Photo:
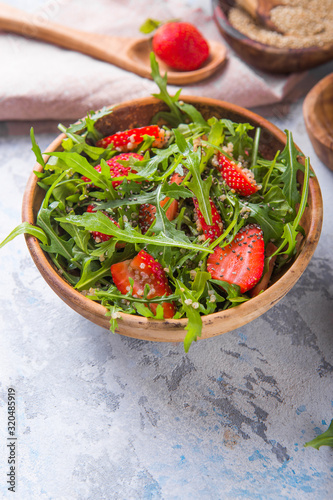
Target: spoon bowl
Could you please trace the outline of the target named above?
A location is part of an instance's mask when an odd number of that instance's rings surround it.
[[[167,72],[168,78],[168,83],[178,85],[191,84],[206,79],[212,75],[223,66],[226,61],[227,50],[225,46],[218,42],[212,41],[208,41],[209,47],[209,57],[199,69],[191,71],[180,71],[174,70],[160,60],[158,59],[161,73]],[[136,39],[127,45],[126,50],[126,57],[136,65],[137,65],[138,72],[133,65],[132,71],[136,73],[151,79],[150,70],[150,54],[152,51],[152,46],[151,39]]]
[[[122,37],[103,35],[76,30],[54,23],[46,22],[39,18],[28,13],[4,4],[0,3],[0,29],[9,32],[48,42],[72,50],[77,51],[107,62],[146,78],[152,79],[150,64],[151,40],[142,38]],[[226,49],[224,45],[218,42],[208,41],[210,50],[210,57],[203,66],[197,70],[191,71],[176,71],[165,65],[161,64],[161,69],[168,72],[168,83],[179,85],[190,84],[207,78],[223,66],[226,60]]]

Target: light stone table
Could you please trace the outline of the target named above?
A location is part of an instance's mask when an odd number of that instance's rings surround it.
[[[323,192],[325,215],[321,239],[314,256],[303,276],[286,297],[265,314],[244,327],[209,340],[198,341],[185,355],[183,345],[141,341],[110,333],[76,314],[56,296],[41,277],[31,259],[22,235],[0,251],[0,303],[1,317],[0,344],[0,497],[24,500],[120,499],[168,500],[201,499],[333,499],[333,449],[326,446],[318,450],[303,447],[304,443],[326,430],[333,415],[333,253],[333,174],[316,157],[306,133],[300,101],[292,106],[286,117],[272,119],[281,128],[293,130],[295,141],[311,159]],[[23,190],[34,162],[28,135],[4,136],[0,137],[1,177],[1,240],[19,223]],[[15,444],[17,465],[16,494],[8,491],[7,476],[8,472],[7,393],[9,387],[16,390],[17,440]],[[43,150],[55,134],[38,134],[37,139]]]

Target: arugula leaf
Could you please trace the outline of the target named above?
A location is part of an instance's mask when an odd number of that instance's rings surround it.
[[[292,217],[293,211],[291,207],[288,203],[281,189],[277,186],[272,186],[268,192],[264,195],[263,199],[263,203],[268,206],[271,210],[270,214],[270,218],[275,219],[280,221],[288,217]]]
[[[159,149],[153,150],[155,156],[154,156],[148,160],[142,161],[141,162],[144,166],[144,168],[140,169],[139,174],[141,176],[137,179],[143,178],[141,179],[149,179],[155,174],[157,170],[163,163],[168,161],[169,157],[173,155],[177,150],[176,145],[172,145],[167,149]]]
[[[192,285],[192,289],[195,293],[196,299],[199,300],[203,294],[207,285],[208,280],[212,279],[211,278],[211,274],[206,271],[197,271]]]
[[[90,239],[90,234],[88,231],[80,229],[76,226],[69,224],[62,223],[60,225],[73,239],[78,248],[81,249],[84,254],[89,254],[88,243]]]
[[[220,120],[216,120],[212,124],[207,143],[206,143],[208,147],[204,147],[204,154],[202,154],[200,166],[200,172],[203,172],[207,165],[210,160],[215,153],[216,149],[223,141],[223,126]]]
[[[34,153],[36,157],[37,162],[44,168],[45,166],[45,164],[40,148],[36,142],[34,134],[34,130],[32,126],[30,130],[30,135],[32,146],[32,148],[31,148]]]
[[[133,305],[139,314],[145,317],[151,318],[155,318],[155,316],[153,312],[145,305],[139,302],[134,302]]]
[[[175,242],[183,242],[186,244],[191,243],[189,239],[183,231],[177,230],[173,222],[169,221],[166,215],[165,208],[161,206],[161,200],[164,198],[161,196],[162,186],[161,184],[157,189],[156,202],[156,210],[155,217],[154,232],[159,232],[163,234],[169,238],[174,238]]]
[[[115,333],[118,328],[118,319],[121,319],[122,315],[121,317],[122,308],[115,304],[113,305],[108,304],[104,304],[105,306],[108,310],[106,314],[106,316],[110,316],[110,332]]]
[[[250,209],[249,222],[254,222],[260,225],[260,226],[263,231],[265,244],[266,244],[271,240],[279,240],[283,233],[284,229],[284,224],[281,220],[279,221],[272,217],[272,212],[271,208],[266,205],[250,203],[249,201],[247,205],[245,205],[241,202],[240,202],[244,207]]]
[[[59,202],[52,202],[47,209],[42,207],[39,211],[37,218],[37,223],[44,231],[48,238],[49,243],[41,245],[42,249],[50,253],[58,254],[63,256],[66,260],[70,261],[73,257],[73,239],[67,240],[59,236],[55,231],[52,226],[51,217],[54,210],[59,206]]]
[[[290,257],[296,253],[297,238],[296,240],[298,234],[301,230],[299,224],[304,212],[307,204],[308,192],[309,188],[310,168],[310,163],[309,158],[305,158],[305,167],[302,193],[298,211],[297,215],[294,220],[284,225],[282,237],[282,242],[279,247],[274,253],[271,257],[278,254],[286,255]]]
[[[95,124],[97,120],[103,117],[108,115],[112,112],[113,106],[109,108],[104,107],[98,111],[92,111],[88,113],[86,117],[80,120],[76,123],[70,125],[66,130],[65,134],[74,134],[79,133],[82,135],[86,135],[88,128],[90,133],[92,130],[92,123]],[[63,125],[59,124],[58,127],[63,132]]]
[[[197,200],[198,200],[199,208],[205,220],[206,224],[212,225],[212,213],[211,206],[209,200],[209,193],[212,183],[212,176],[208,177],[204,182],[197,170],[193,170],[193,175],[190,181],[185,184],[189,187],[194,194]]]
[[[232,135],[229,139],[233,146],[233,154],[234,158],[238,158],[239,156],[246,157],[245,150],[251,150],[253,145],[253,139],[248,135],[248,131],[253,129],[254,127],[247,123],[240,123],[234,125],[235,135]]]
[[[294,209],[296,204],[300,199],[300,194],[297,188],[297,172],[299,169],[304,170],[303,165],[298,162],[298,157],[300,153],[296,148],[294,144],[291,131],[285,130],[287,137],[287,142],[285,148],[279,156],[277,161],[284,163],[286,167],[280,178],[280,181],[283,182],[283,192],[290,206]]]
[[[82,175],[86,177],[98,187],[102,188],[112,200],[115,196],[114,191],[111,180],[108,172],[108,177],[99,172],[90,164],[86,158],[75,152],[74,153],[62,152],[53,152],[48,154],[58,157],[64,160],[68,166],[70,168]]]
[[[191,345],[193,341],[197,341],[198,337],[202,336],[201,335],[202,329],[202,319],[200,314],[198,310],[196,310],[189,306],[183,305],[184,309],[185,309],[188,322],[185,328],[187,331],[184,341],[184,349],[187,354]]]
[[[166,195],[171,198],[176,199],[181,199],[192,198],[192,194],[185,186],[176,184],[174,181],[173,183],[169,185],[170,184],[164,183],[162,186],[161,193]]]
[[[106,259],[97,270],[93,270],[91,266],[94,261],[93,256],[84,262],[81,273],[80,279],[75,286],[76,289],[81,290],[79,291],[88,289],[92,287],[103,278],[111,275],[110,268],[112,259]]]
[[[192,105],[183,101],[181,102],[177,101],[176,104],[181,111],[185,113],[189,116],[193,123],[199,124],[204,130],[209,130],[209,126],[207,122],[203,117],[201,113]]]
[[[57,217],[56,220],[60,222],[67,222],[76,225],[81,226],[90,231],[97,231],[107,235],[111,235],[117,238],[117,240],[144,245],[152,244],[160,246],[170,246],[193,250],[197,250],[199,252],[210,253],[214,252],[205,247],[176,239],[169,237],[162,232],[161,232],[156,236],[147,236],[140,233],[128,223],[125,223],[125,229],[123,230],[114,224],[107,216],[100,212],[88,213],[87,212],[82,215],[70,215],[62,217]]]
[[[318,450],[322,446],[328,446],[333,447],[333,419],[332,419],[328,429],[323,433],[312,440],[304,444],[304,447],[308,447],[310,446]]]
[[[192,176],[191,180],[184,183],[193,193],[198,200],[199,208],[208,226],[212,224],[212,218],[211,207],[209,199],[209,193],[212,182],[212,178],[211,176],[204,181],[201,176],[200,169],[201,155],[201,151],[192,152],[181,134],[175,129],[175,136],[177,144],[180,150],[185,155],[183,162],[190,172]]]
[[[144,34],[148,34],[152,32],[158,28],[161,24],[164,24],[162,22],[151,18],[149,18],[140,26],[139,31]]]
[[[197,303],[197,309],[192,306],[197,302],[196,298],[192,292],[179,280],[175,278],[176,291],[175,293],[179,295],[181,299],[182,304],[182,308],[186,315],[188,321],[186,327],[187,333],[184,340],[184,349],[187,353],[193,341],[197,341],[197,338],[201,336],[202,328],[202,319],[199,310],[199,303]]]
[[[65,151],[70,152],[85,153],[93,160],[98,160],[100,157],[109,156],[113,154],[111,150],[93,146],[87,143],[85,137],[80,135],[69,132],[69,129],[65,129],[67,128],[60,124],[59,123],[58,127],[61,131],[67,135],[67,138],[62,141],[62,146]]]
[[[27,222],[23,222],[16,227],[0,244],[0,248],[1,248],[9,242],[19,235],[24,234],[29,234],[39,239],[43,244],[47,244],[48,240],[46,235],[43,229],[39,227],[33,225]]]
[[[181,89],[178,90],[175,96],[171,97],[167,90],[167,74],[165,73],[164,77],[161,76],[159,70],[159,66],[156,60],[154,52],[150,52],[151,75],[160,90],[160,94],[151,94],[155,97],[165,102],[171,111],[167,113],[160,113],[159,116],[162,116],[167,119],[168,123],[172,126],[177,126],[184,121],[181,113],[179,109],[176,104],[179,99]]]

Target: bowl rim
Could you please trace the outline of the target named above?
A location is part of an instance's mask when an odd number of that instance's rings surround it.
[[[230,38],[238,40],[243,44],[261,51],[264,49],[266,53],[274,55],[285,55],[287,54],[295,56],[302,54],[311,54],[324,53],[327,51],[333,50],[333,42],[328,42],[320,46],[314,46],[303,48],[281,48],[266,44],[251,38],[235,28],[229,21],[225,12],[221,7],[219,0],[212,0],[213,8],[213,15],[220,27]],[[218,9],[220,15],[218,16],[215,9]]]
[[[304,100],[303,105],[303,114],[305,123],[307,128],[314,137],[318,141],[332,152],[333,156],[333,138],[327,134],[327,128],[323,127],[322,121],[318,121],[317,116],[315,109],[319,98],[322,94],[329,86],[333,86],[333,73],[330,73],[323,78],[309,91]]]
[[[311,221],[308,234],[296,259],[287,271],[263,293],[233,308],[213,313],[202,317],[203,325],[201,339],[208,338],[231,331],[248,323],[265,312],[288,293],[305,270],[313,254],[318,242],[321,230],[323,213],[321,192],[317,177],[311,177],[309,191],[312,200]],[[33,236],[26,234],[25,239],[30,253],[37,267],[46,281],[57,295],[81,315],[95,323],[108,329],[109,320],[106,314],[107,310],[104,306],[89,299],[76,290],[59,275],[51,264],[46,253],[42,250],[39,240]],[[167,342],[182,342],[186,334],[185,327],[187,323],[187,318],[163,320],[158,320],[125,313],[120,313],[122,320],[119,320],[116,332],[126,336],[147,340]],[[183,95],[181,101],[217,107],[243,115],[246,121],[253,122],[260,124],[285,145],[287,137],[278,127],[256,113],[234,104],[211,98]],[[37,184],[38,179],[33,171],[42,171],[42,166],[36,163],[30,175],[24,192],[22,204],[22,222],[35,223],[33,211],[33,202],[36,192],[40,189]],[[160,100],[153,97],[145,97],[140,99],[129,100],[112,107],[112,111],[135,105],[136,106],[160,102]],[[51,152],[60,146],[65,134],[59,134],[48,147],[46,151]],[[220,327],[212,326],[215,321],[221,322]],[[123,328],[122,319],[126,321],[126,328]],[[213,331],[207,332],[205,328],[209,326]],[[44,160],[47,161],[48,155],[44,154]]]

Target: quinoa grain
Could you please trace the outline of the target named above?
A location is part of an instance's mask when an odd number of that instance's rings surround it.
[[[232,8],[229,12],[229,21],[233,27],[250,38],[267,45],[273,46],[277,48],[289,48],[298,49],[312,47],[321,47],[325,45],[333,43],[333,15],[332,0],[284,0],[284,4],[276,7],[271,10],[271,19],[281,33],[276,32],[263,27],[256,23],[249,14],[239,7]]]

